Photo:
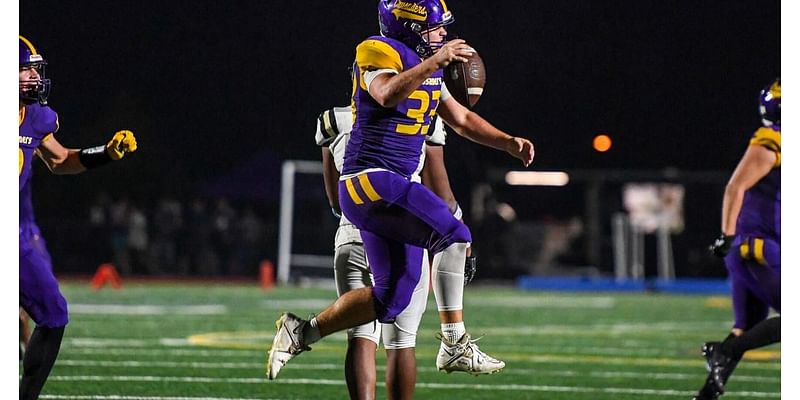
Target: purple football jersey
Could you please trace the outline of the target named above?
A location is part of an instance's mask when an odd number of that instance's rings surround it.
[[[42,106],[37,103],[23,107],[19,114],[19,183],[20,187],[19,198],[20,211],[19,218],[19,279],[19,292],[20,304],[29,314],[38,326],[53,328],[64,327],[68,322],[67,302],[59,290],[57,281],[53,273],[51,259],[40,231],[34,220],[31,185],[32,173],[32,164],[35,152],[39,145],[58,129],[58,118],[56,113],[47,106]]]
[[[20,211],[19,218],[20,224],[33,222],[34,218],[31,195],[32,164],[36,149],[49,135],[57,131],[58,127],[58,118],[56,113],[47,106],[42,106],[37,103],[26,106],[20,110],[19,119],[19,199]]]
[[[737,222],[737,235],[770,238],[774,238],[780,241],[781,231],[780,223],[781,217],[781,135],[779,130],[765,127],[757,130],[750,141],[751,146],[756,145],[763,146],[775,152],[777,156],[776,164],[770,172],[749,189],[745,193],[741,210]]]
[[[368,71],[391,69],[399,73],[414,67],[422,61],[416,52],[397,40],[373,35],[357,46],[353,81],[352,106],[355,117],[350,140],[347,146],[342,174],[347,175],[374,168],[388,170],[409,178],[417,168],[425,139],[438,106],[441,94],[443,70],[438,70],[404,100],[394,107],[386,108],[377,103],[368,92],[364,74]]]

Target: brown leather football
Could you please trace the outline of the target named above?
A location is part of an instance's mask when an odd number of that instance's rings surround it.
[[[483,92],[486,80],[486,75],[484,63],[476,51],[472,56],[467,57],[468,62],[452,62],[444,69],[444,82],[452,96],[460,103],[468,108],[474,107]]]

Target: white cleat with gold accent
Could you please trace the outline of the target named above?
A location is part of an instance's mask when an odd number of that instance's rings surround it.
[[[451,343],[447,338],[441,337],[441,343],[436,362],[438,370],[448,372],[465,372],[474,375],[493,374],[501,371],[505,366],[504,362],[496,359],[481,351],[476,343],[480,338],[472,341],[469,334],[465,333],[457,342]]]
[[[291,313],[284,313],[276,322],[277,331],[267,358],[267,370],[266,374],[269,380],[274,380],[284,365],[290,360],[302,352],[312,350],[303,342],[303,327],[309,322]]]

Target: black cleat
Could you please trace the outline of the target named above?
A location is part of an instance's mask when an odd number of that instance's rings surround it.
[[[704,386],[700,390],[692,399],[695,400],[718,400],[722,393],[718,391],[715,383],[710,374],[706,379]]]
[[[706,360],[706,368],[709,372],[703,387],[700,390],[693,398],[693,400],[718,400],[725,390],[725,385],[738,364],[740,358],[735,358],[726,354],[721,351],[721,342],[706,342],[703,346],[701,351]]]
[[[721,343],[717,342],[708,342],[703,345],[702,352],[706,359],[707,368],[709,371],[709,376],[720,395],[724,392],[725,385],[740,361],[741,357],[736,358],[723,352],[721,348]]]

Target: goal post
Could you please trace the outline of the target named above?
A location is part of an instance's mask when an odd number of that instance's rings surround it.
[[[304,254],[293,252],[293,246],[292,239],[294,216],[296,178],[298,174],[311,174],[322,175],[323,169],[321,161],[297,160],[285,160],[282,165],[279,218],[277,281],[283,285],[289,283],[292,267],[323,268],[333,269],[333,255]]]

